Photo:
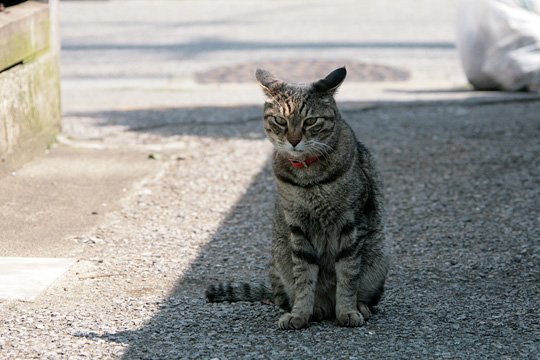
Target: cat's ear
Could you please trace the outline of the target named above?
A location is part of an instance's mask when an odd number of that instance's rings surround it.
[[[346,68],[344,66],[333,71],[329,74],[323,79],[317,81],[312,84],[312,91],[320,93],[327,93],[333,95],[337,90],[344,80],[347,74]]]
[[[265,94],[270,97],[274,95],[278,91],[282,88],[283,82],[275,77],[274,75],[267,71],[260,68],[256,70],[256,78],[258,83],[262,88]]]

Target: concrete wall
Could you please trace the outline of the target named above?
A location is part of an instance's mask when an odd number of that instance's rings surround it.
[[[55,9],[58,0],[52,0],[48,3],[30,1],[11,7],[0,13],[0,176],[4,176],[35,156],[43,152],[53,141],[60,128],[61,113],[60,100],[59,54],[57,34],[54,30],[57,25],[55,20],[51,18],[50,8]]]

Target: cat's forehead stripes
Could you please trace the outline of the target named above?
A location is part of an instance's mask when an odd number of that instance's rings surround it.
[[[292,114],[293,114],[295,107],[295,103],[293,99],[292,101],[292,97],[289,97],[283,101],[280,102],[280,110],[283,115],[287,117],[288,117]]]
[[[285,93],[275,97],[266,102],[273,105],[284,117],[291,117],[294,115],[300,115],[301,117],[305,117],[310,113],[310,108],[307,103],[307,97],[299,94],[291,93]]]
[[[299,113],[300,116],[305,118],[306,117],[309,115],[310,111],[309,111],[310,109],[305,100],[303,100],[300,106]]]

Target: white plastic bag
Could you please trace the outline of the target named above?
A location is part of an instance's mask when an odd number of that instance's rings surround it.
[[[469,81],[477,90],[495,90],[499,89],[512,91],[519,90],[540,91],[540,0],[459,0],[456,17],[457,46],[465,73]]]

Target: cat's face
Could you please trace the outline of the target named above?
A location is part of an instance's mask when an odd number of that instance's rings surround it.
[[[263,125],[269,139],[274,145],[277,151],[288,153],[290,158],[294,159],[312,156],[322,156],[332,150],[332,138],[338,114],[333,99],[328,96],[322,96],[310,93],[304,89],[292,89],[293,94],[289,96],[289,92],[285,91],[278,97],[270,99],[265,103]]]
[[[323,156],[334,150],[334,146],[337,140],[336,127],[340,115],[332,96],[343,80],[346,74],[345,69],[341,68],[336,70],[325,78],[309,85],[300,85],[288,84],[276,79],[270,74],[263,70],[257,70],[257,77],[267,97],[264,108],[264,128],[269,139],[274,145],[276,151],[284,153],[291,159],[298,160],[313,156]]]

